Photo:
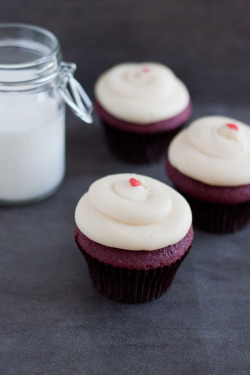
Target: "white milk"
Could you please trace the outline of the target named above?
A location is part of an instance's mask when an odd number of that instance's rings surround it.
[[[55,98],[50,97],[47,93],[39,92],[30,94],[22,93],[20,94],[16,93],[0,94],[0,203],[23,202],[39,199],[51,194],[58,186],[63,179],[65,168],[65,120],[64,107],[59,111]]]

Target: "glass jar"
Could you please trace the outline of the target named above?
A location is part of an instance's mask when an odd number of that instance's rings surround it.
[[[21,24],[0,24],[0,204],[15,204],[31,202],[42,199],[52,194],[58,187],[63,180],[65,169],[65,102],[70,106],[77,116],[87,123],[92,123],[92,103],[81,86],[73,77],[76,65],[63,62],[59,43],[56,37],[50,32],[39,27]]]

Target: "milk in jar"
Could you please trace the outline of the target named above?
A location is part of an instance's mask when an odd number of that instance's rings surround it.
[[[35,93],[37,94],[15,95],[0,95],[0,200],[8,202],[14,201],[16,202],[32,200],[52,193],[58,186],[64,177],[65,165],[65,120],[64,107],[58,110],[58,105],[54,99],[49,97],[43,93]]]

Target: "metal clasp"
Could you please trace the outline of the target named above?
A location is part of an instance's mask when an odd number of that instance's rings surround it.
[[[87,123],[92,123],[93,119],[91,114],[93,110],[93,105],[90,99],[83,88],[77,80],[73,76],[76,69],[76,64],[63,62],[60,64],[61,70],[59,76],[59,86],[58,90],[60,94],[65,101],[76,115],[80,118]]]

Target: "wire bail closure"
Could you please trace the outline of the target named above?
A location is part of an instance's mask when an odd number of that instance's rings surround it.
[[[93,110],[93,105],[90,99],[81,85],[73,76],[76,69],[76,64],[72,63],[61,62],[60,64],[61,70],[59,74],[59,85],[58,90],[60,94],[65,101],[75,114],[82,120],[89,124],[93,122],[93,118],[91,114]]]

